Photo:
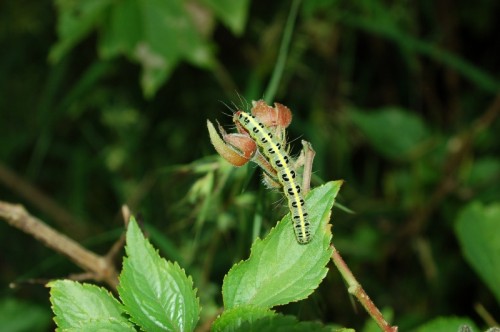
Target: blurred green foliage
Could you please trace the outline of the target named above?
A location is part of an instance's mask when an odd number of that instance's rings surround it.
[[[195,279],[202,306],[201,323],[213,318],[222,304],[220,289],[224,275],[234,263],[247,257],[253,239],[266,233],[287,210],[279,193],[264,190],[253,167],[233,168],[214,155],[205,126],[207,117],[230,127],[227,104],[232,110],[264,95],[278,57],[290,2],[255,3],[214,0],[172,1],[61,1],[7,2],[0,3],[0,200],[23,204],[34,214],[97,253],[105,253],[120,234],[123,224],[118,211],[123,203],[140,215],[151,240],[167,259],[176,260]],[[335,178],[346,180],[337,201],[356,212],[352,215],[333,208],[333,241],[376,305],[393,309],[394,321],[401,331],[422,329],[445,316],[468,317],[483,329],[499,321],[499,237],[498,202],[500,195],[500,147],[499,133],[500,49],[498,42],[500,2],[491,0],[461,1],[306,0],[300,6],[282,76],[274,99],[290,107],[295,117],[289,132],[293,147],[299,147],[298,136],[311,142],[316,151],[313,186]],[[49,307],[47,288],[23,282],[34,279],[62,278],[77,271],[74,265],[28,236],[0,222],[2,299],[16,297],[19,306]],[[362,329],[367,318],[360,308],[353,309],[340,275],[332,268],[318,291],[308,299],[279,309],[285,314]],[[19,189],[19,180],[3,169],[12,170],[21,178],[53,199],[73,217],[70,224],[40,206],[36,198]],[[0,317],[15,317],[4,313],[13,306],[2,305]],[[13,290],[7,287],[11,281],[18,284]]]
[[[465,257],[476,271],[490,288],[496,297],[498,302],[500,302],[500,262],[498,258],[500,254],[500,233],[498,230],[500,218],[500,204],[492,204],[486,207],[477,201],[470,204],[461,211],[456,224],[456,231]]]

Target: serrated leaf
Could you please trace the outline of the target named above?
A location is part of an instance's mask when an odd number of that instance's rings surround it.
[[[91,323],[97,324],[101,323],[105,326],[118,324],[123,327],[123,331],[136,331],[123,315],[123,307],[108,291],[103,288],[88,284],[84,284],[68,280],[58,280],[48,283],[47,287],[50,287],[50,299],[55,316],[54,320],[60,330],[74,329],[79,330]]]
[[[128,323],[120,322],[112,320],[106,321],[102,320],[100,321],[89,321],[83,326],[77,328],[73,327],[74,328],[65,329],[64,332],[94,332],[98,331],[113,332],[137,332],[135,328]]]
[[[398,108],[385,108],[379,110],[368,112],[353,110],[349,112],[351,118],[354,123],[363,133],[367,138],[371,145],[382,154],[389,158],[399,160],[409,156],[409,154],[428,136],[428,131],[423,122],[418,116]]]
[[[457,220],[455,229],[465,257],[469,263],[489,287],[496,297],[500,304],[500,218],[500,204],[493,204],[485,206],[478,202],[474,202],[463,209],[459,215]]]
[[[454,331],[452,332],[460,331],[460,326],[467,325],[472,328],[473,331],[479,331],[473,321],[468,318],[452,317],[440,317],[428,322],[416,329],[416,332],[447,332]]]
[[[241,0],[237,1],[231,0],[204,0],[202,1],[212,8],[215,14],[234,34],[239,35],[242,33],[247,19],[249,0]]]
[[[330,182],[311,191],[306,199],[311,225],[312,241],[305,245],[299,245],[295,238],[289,214],[285,216],[269,234],[263,240],[257,239],[252,246],[250,258],[233,266],[224,279],[223,288],[223,299],[226,310],[242,305],[250,305],[265,308],[276,306],[303,299],[310,295],[318,286],[327,273],[326,265],[330,258],[332,251],[329,245],[332,236],[329,223],[330,212],[342,181]]]
[[[143,236],[135,220],[132,217],[127,230],[126,241],[127,241],[126,250],[127,256],[124,260],[118,291],[126,310],[130,315],[132,320],[140,326],[144,331],[192,331],[198,321],[200,308],[191,277],[186,276],[184,270],[180,268],[178,264],[169,262],[161,258],[151,244]]]
[[[333,331],[333,329],[316,322],[299,322],[295,317],[278,314],[268,309],[252,307],[253,306],[240,306],[224,312],[222,316],[218,318],[212,327],[212,332],[231,332],[235,331],[256,332],[274,332],[278,331],[287,332],[313,332],[318,331],[322,332]]]

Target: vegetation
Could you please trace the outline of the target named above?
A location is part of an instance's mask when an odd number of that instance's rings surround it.
[[[86,306],[90,317],[114,318],[115,330],[154,329],[137,313],[145,307],[132,302],[148,280],[152,290],[170,277],[181,285],[186,320],[170,319],[172,330],[267,330],[330,330],[344,327],[362,331],[377,331],[379,327],[347,289],[345,270],[327,261],[338,252],[388,322],[403,331],[459,331],[483,331],[499,324],[500,286],[500,120],[500,72],[497,19],[500,8],[498,1],[439,1],[325,0],[258,2],[221,0],[165,1],[108,0],[9,2],[0,4],[0,220],[1,261],[0,326],[9,331],[48,331],[72,321],[70,305],[87,296],[101,303],[101,307]],[[321,241],[297,245],[289,221],[287,204],[279,190],[269,190],[260,183],[260,171],[251,164],[236,168],[215,154],[205,123],[217,120],[231,133],[233,110],[249,111],[249,102],[260,99],[289,106],[294,118],[286,132],[293,156],[299,156],[300,138],[309,141],[316,152],[309,200],[318,223],[327,223],[331,205],[331,234],[324,227]],[[275,291],[277,286],[302,278],[312,292]],[[253,290],[247,276],[263,272],[270,283]],[[295,246],[288,253],[277,250],[282,235]],[[313,250],[316,244],[327,251],[300,257],[296,250]],[[292,273],[275,276],[288,263]],[[140,270],[145,280],[133,277]],[[320,264],[300,266],[308,260]],[[85,284],[61,279],[85,280]],[[328,246],[330,237],[337,251]]]

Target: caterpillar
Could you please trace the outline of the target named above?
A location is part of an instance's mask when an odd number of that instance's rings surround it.
[[[242,111],[237,111],[234,116],[234,121],[238,123],[245,129],[260,148],[277,174],[277,178],[283,188],[284,193],[287,198],[296,237],[298,243],[302,244],[306,244],[311,241],[310,225],[305,201],[302,195],[300,186],[296,181],[296,172],[292,164],[293,162],[291,158],[286,152],[281,143],[273,140],[273,134],[261,123],[252,115]]]

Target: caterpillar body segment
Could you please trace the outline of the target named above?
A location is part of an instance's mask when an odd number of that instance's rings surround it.
[[[272,133],[252,115],[241,111],[237,111],[234,116],[234,121],[243,127],[255,141],[258,146],[262,149],[262,152],[276,172],[278,181],[282,185],[284,193],[287,198],[289,208],[291,212],[292,220],[297,241],[301,244],[306,244],[311,241],[310,225],[305,201],[301,192],[301,188],[296,179],[297,174],[294,168],[293,161],[285,150],[284,143],[275,140]]]

